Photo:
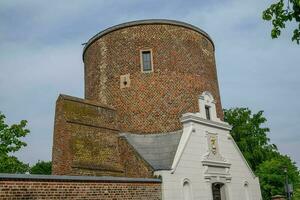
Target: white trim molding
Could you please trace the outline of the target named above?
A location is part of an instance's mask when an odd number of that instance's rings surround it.
[[[210,116],[208,120],[217,121],[222,121],[217,117],[216,108],[216,102],[213,97],[213,96],[210,92],[206,91],[199,96],[199,110],[200,110],[199,114],[202,118],[207,119],[206,112],[206,107],[210,108],[209,109],[209,114]]]
[[[150,48],[144,48],[146,49],[141,49],[140,52],[140,60],[141,72],[144,73],[149,73],[154,72],[153,59],[153,50]],[[147,71],[144,71],[143,55],[143,52],[150,52],[151,66],[151,70]]]
[[[178,147],[175,155],[171,169],[171,173],[174,173],[177,167],[181,157],[185,149],[191,135],[195,130],[192,123],[191,123],[189,127],[184,128],[183,131]]]
[[[182,123],[186,123],[193,122],[208,126],[225,130],[230,131],[232,127],[228,123],[221,121],[216,121],[208,120],[204,118],[198,113],[186,113],[182,115],[181,120]]]

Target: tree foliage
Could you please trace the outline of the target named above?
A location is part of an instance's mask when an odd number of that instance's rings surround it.
[[[24,173],[28,172],[29,166],[29,165],[22,162],[18,160],[18,158],[14,156],[2,155],[0,157],[0,173]]]
[[[51,175],[52,169],[51,171],[52,166],[52,162],[51,161],[45,162],[47,161],[38,161],[35,165],[31,167],[29,172],[31,173],[29,174],[36,174]]]
[[[26,146],[25,142],[21,141],[20,137],[21,138],[25,137],[29,132],[29,131],[26,127],[27,122],[26,120],[22,120],[19,124],[14,124],[10,126],[5,123],[5,115],[3,115],[0,111],[0,172],[3,173],[24,173],[28,171],[28,164],[25,164],[20,161],[14,156],[10,154],[13,153]]]
[[[231,134],[248,162],[251,168],[255,171],[258,165],[273,155],[271,154],[276,154],[277,147],[273,144],[269,143],[270,139],[267,137],[267,133],[270,131],[269,128],[263,127],[263,125],[266,121],[266,119],[263,115],[263,111],[258,111],[260,112],[254,114],[247,108],[232,108],[234,109],[224,110],[224,121],[228,122],[232,127]]]
[[[260,180],[261,189],[264,200],[270,200],[272,196],[282,194],[284,194],[284,190],[285,176],[284,167],[287,167],[289,181],[293,184],[296,192],[292,200],[300,200],[299,196],[300,188],[300,180],[299,172],[294,162],[287,156],[281,155],[277,149],[276,145],[270,143],[270,140],[266,134],[271,130],[263,125],[267,121],[263,114],[263,110],[253,114],[248,108],[232,108],[234,109],[224,110],[224,121],[228,122],[232,127],[231,134],[242,152],[247,161]]]
[[[300,200],[300,183],[299,185],[300,181],[299,179],[298,181],[298,185],[299,186],[295,187],[293,197],[294,200]]]
[[[286,0],[286,4],[283,0],[279,0],[278,2],[270,5],[270,7],[263,11],[263,12],[262,16],[264,20],[271,21],[273,26],[271,33],[271,37],[274,39],[279,37],[281,33],[281,30],[285,28],[286,27],[286,23],[289,22],[295,21],[296,25],[296,26],[293,32],[292,41],[296,41],[298,45],[299,43],[300,45],[300,0]]]
[[[259,166],[257,170],[257,175],[259,176],[262,193],[264,199],[271,199],[272,196],[280,194],[285,194],[285,184],[286,174],[284,170],[286,167],[287,171],[287,174],[289,182],[289,183],[293,183],[294,186],[296,186],[296,190],[299,183],[299,172],[295,164],[288,156],[284,156],[280,155],[264,162],[260,165]],[[295,195],[293,199],[296,199]]]

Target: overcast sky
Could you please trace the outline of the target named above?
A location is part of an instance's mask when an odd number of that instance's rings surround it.
[[[219,82],[223,108],[238,107],[248,107],[255,112],[263,109],[269,122],[265,125],[271,128],[270,134],[271,142],[277,144],[281,152],[290,155],[300,167],[300,78],[300,46],[290,42],[292,25],[284,32],[280,39],[274,40],[270,38],[270,24],[261,20],[261,12],[273,1],[265,0],[231,0],[213,1],[195,0],[191,1],[133,0],[128,1],[98,0],[66,1],[0,0],[0,110],[6,115],[8,123],[15,123],[23,119],[28,120],[28,126],[31,131],[25,140],[29,145],[17,154],[20,159],[31,164],[39,160],[51,160],[51,154],[54,119],[55,101],[60,93],[83,97],[84,79],[83,80],[82,44],[98,32],[108,27],[128,21],[153,18],[173,19],[186,22],[199,27],[207,32],[214,39]]]

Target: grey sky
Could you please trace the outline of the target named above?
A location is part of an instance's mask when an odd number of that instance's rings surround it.
[[[172,19],[187,22],[199,27],[209,33],[215,43],[218,75],[223,107],[227,108],[239,106],[248,107],[254,111],[264,110],[268,121],[267,126],[271,128],[270,138],[272,142],[278,145],[280,151],[289,155],[300,165],[300,88],[300,46],[295,44],[290,41],[292,27],[288,27],[280,39],[274,40],[270,38],[270,24],[261,20],[261,12],[271,2],[266,0],[241,0],[207,1],[201,0],[185,1],[139,0],[101,1],[97,0],[65,1],[1,0],[0,6],[0,109],[7,117],[8,123],[14,123],[26,118],[31,132],[25,139],[29,146],[16,155],[26,162],[35,163],[38,159],[45,160],[51,160],[52,138],[56,97],[61,93],[79,97],[83,97],[83,64],[81,59],[82,49],[81,43],[85,42],[96,33],[110,26],[133,20],[152,18],[161,18]]]

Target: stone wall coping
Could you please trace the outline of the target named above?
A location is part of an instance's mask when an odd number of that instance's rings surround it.
[[[88,40],[84,47],[82,56],[84,61],[84,55],[88,47],[94,42],[103,36],[111,32],[124,28],[141,25],[158,24],[163,24],[174,25],[184,27],[195,31],[201,34],[207,38],[212,44],[213,45],[213,49],[215,49],[213,41],[210,36],[206,32],[199,28],[195,26],[188,23],[175,20],[161,19],[147,19],[145,20],[140,20],[123,23],[110,27],[101,31]]]
[[[109,105],[102,104],[97,102],[86,99],[84,99],[77,97],[72,96],[64,94],[60,94],[59,97],[60,98],[65,100],[72,101],[85,104],[92,106],[100,107],[105,108],[116,111],[117,110],[113,107]]]
[[[205,119],[198,115],[200,114],[196,113],[186,113],[181,117],[181,121],[182,123],[189,122],[195,122],[201,124],[207,125],[212,127],[221,129],[229,131],[232,129],[232,126],[225,122],[221,121],[214,121]]]
[[[42,175],[22,174],[14,174],[0,173],[0,181],[3,180],[14,180],[21,181],[25,180],[32,181],[45,181],[43,180],[50,181],[57,181],[66,182],[64,181],[71,182],[101,182],[122,183],[162,183],[161,179],[153,178],[135,178],[121,177],[101,176],[76,176],[56,175]]]

